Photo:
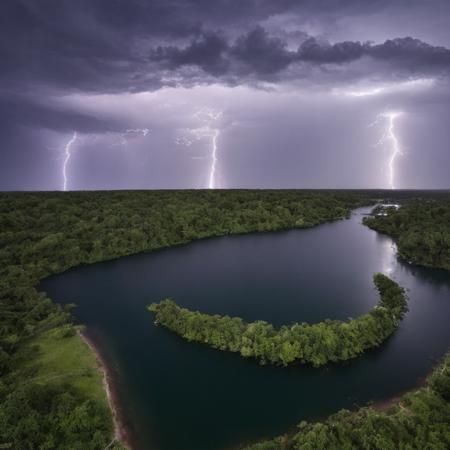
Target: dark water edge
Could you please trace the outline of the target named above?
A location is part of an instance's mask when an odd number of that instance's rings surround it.
[[[127,422],[123,411],[119,401],[116,376],[113,371],[111,366],[106,361],[101,351],[97,347],[94,341],[86,330],[77,332],[80,338],[90,349],[94,354],[97,361],[98,367],[103,379],[102,381],[109,407],[111,411],[113,428],[113,440],[107,447],[108,449],[112,442],[120,442],[125,448],[130,449],[134,448],[132,442],[132,428]]]
[[[133,449],[175,450],[180,449],[221,450],[286,432],[301,420],[313,420],[324,417],[340,409],[382,401],[415,387],[448,348],[450,341],[450,332],[447,326],[450,309],[450,278],[448,272],[408,266],[396,260],[392,240],[361,225],[361,218],[370,208],[356,210],[350,220],[326,224],[312,229],[213,238],[178,247],[74,269],[43,281],[42,287],[57,302],[78,304],[76,315],[79,321],[87,325],[89,335],[112,370],[119,401],[131,431]],[[153,326],[153,316],[146,311],[147,304],[171,295],[183,306],[211,313],[238,315],[247,320],[263,319],[278,325],[295,321],[315,322],[327,318],[344,319],[366,313],[378,300],[371,278],[376,270],[390,275],[409,290],[410,310],[397,333],[382,347],[354,361],[318,369],[305,366],[294,366],[287,368],[261,367],[255,362],[185,341],[162,328]]]

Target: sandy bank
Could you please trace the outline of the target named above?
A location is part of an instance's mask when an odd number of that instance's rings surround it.
[[[78,332],[80,337],[88,346],[95,355],[98,364],[98,368],[103,377],[103,384],[112,415],[114,431],[114,440],[111,442],[110,447],[115,442],[120,442],[123,446],[129,450],[133,450],[130,443],[130,434],[128,428],[125,423],[118,401],[118,396],[114,386],[112,374],[100,352],[95,345],[92,339],[84,332]]]

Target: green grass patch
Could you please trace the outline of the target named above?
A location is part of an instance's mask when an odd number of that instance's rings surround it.
[[[27,382],[31,383],[71,385],[80,396],[90,399],[99,405],[109,410],[109,406],[103,384],[103,377],[94,353],[78,334],[79,329],[72,327],[63,326],[43,333],[29,341],[24,347],[18,356],[22,361],[22,370],[28,372]]]

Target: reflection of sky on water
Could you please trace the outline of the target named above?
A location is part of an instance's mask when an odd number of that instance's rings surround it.
[[[397,264],[396,253],[397,255],[397,248],[395,243],[389,239],[385,239],[381,244],[380,248],[382,259],[382,272],[387,275],[392,275]]]
[[[373,240],[377,243],[374,247],[376,254],[377,261],[379,262],[380,271],[387,276],[391,276],[398,268],[397,251],[397,247],[395,243],[389,236],[383,235],[376,232],[372,230],[372,234]],[[361,218],[365,216],[366,213],[362,213]]]

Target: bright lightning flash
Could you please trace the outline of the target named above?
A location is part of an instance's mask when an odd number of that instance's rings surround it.
[[[212,128],[212,123],[220,119],[222,115],[222,111],[216,111],[208,109],[201,109],[194,114],[195,117],[203,121],[206,125],[202,130],[207,133],[202,135],[211,137],[211,161],[208,185],[208,189],[215,189],[217,184],[216,181],[216,175],[218,158],[217,156],[218,146],[217,141],[221,131],[217,128]]]
[[[218,129],[215,129],[212,138],[212,159],[210,172],[209,181],[209,189],[213,189],[216,187],[215,184],[215,179],[217,160],[218,160],[217,155],[217,137],[218,139],[220,133]]]
[[[65,156],[63,164],[63,191],[67,191],[67,185],[68,181],[67,176],[67,169],[69,161],[71,157],[71,148],[77,139],[77,134],[76,130],[73,134],[72,138],[68,141],[64,147]]]
[[[192,116],[203,123],[202,127],[189,129],[188,130],[195,138],[196,141],[206,137],[211,139],[211,161],[208,180],[208,189],[215,189],[218,187],[217,178],[218,150],[218,139],[220,135],[220,129],[213,125],[216,122],[222,117],[222,111],[217,111],[207,108],[202,108]],[[192,141],[186,137],[185,137],[175,139],[176,145],[192,146]]]
[[[391,189],[395,189],[394,182],[394,170],[395,172],[394,164],[397,157],[401,152],[398,140],[395,134],[395,119],[402,113],[396,112],[386,113],[386,116],[389,121],[388,134],[391,140],[392,144],[392,151],[388,166],[389,166],[389,181]]]
[[[388,161],[389,177],[389,185],[391,189],[395,189],[395,162],[398,156],[402,154],[400,147],[399,141],[395,133],[395,121],[398,117],[402,115],[402,112],[391,111],[379,115],[378,119],[373,124],[377,123],[381,119],[387,119],[387,130],[383,134],[381,138],[376,145],[381,145],[388,141],[391,143],[390,148],[390,156]]]

